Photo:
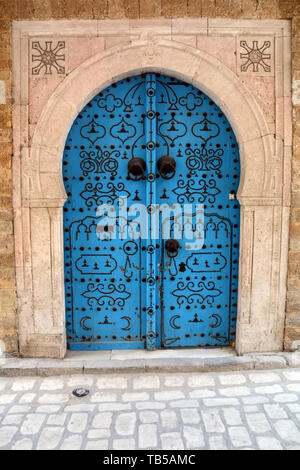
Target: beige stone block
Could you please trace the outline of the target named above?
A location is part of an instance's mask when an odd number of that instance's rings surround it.
[[[257,77],[253,75],[245,76],[242,75],[240,78],[241,81],[247,88],[257,102],[264,114],[267,123],[275,124],[275,90],[274,86],[275,82],[274,77]]]
[[[82,64],[86,60],[96,54],[104,50],[104,37],[71,37],[69,40],[69,71],[71,71]]]
[[[3,234],[1,233],[9,234],[13,234],[13,226],[12,221],[2,221],[1,219],[0,224],[0,233]]]
[[[284,143],[287,147],[292,145],[292,107],[291,98],[288,96],[283,98],[283,112],[284,132]]]
[[[161,72],[162,64],[162,58],[163,52],[158,44],[158,39],[152,35],[148,35],[146,44],[141,50],[141,71],[145,71],[149,70],[148,67],[153,67]]]
[[[228,18],[208,18],[208,34],[213,35],[218,35],[222,34],[227,35],[251,35],[262,36],[266,35],[283,36],[281,35],[287,36],[291,34],[291,26],[289,20],[280,20],[242,19],[242,18],[235,20]]]
[[[16,266],[15,269],[15,279],[17,291],[19,294],[24,291],[24,271],[23,266]]]
[[[78,68],[70,75],[70,79],[57,90],[57,93],[74,108],[78,111],[98,92],[124,76],[135,74],[137,69],[141,69],[142,65],[142,56],[144,51],[140,48],[124,46],[119,49],[110,51],[93,57]],[[130,64],[130,69],[134,71],[128,73],[128,64]],[[113,55],[116,60],[110,60]]]
[[[51,250],[56,248],[51,244],[55,242],[51,238],[51,220],[48,208],[43,209],[33,208],[31,211],[31,235],[32,257],[33,294],[33,303],[36,331],[51,334],[58,334],[60,330],[55,328],[54,314],[62,315],[62,312],[55,312],[53,308],[53,300],[58,294],[53,288]]]
[[[276,137],[282,139],[283,141],[284,137],[284,98],[282,97],[276,97],[275,108],[275,117],[276,115],[275,127]]]
[[[41,145],[46,147],[60,149],[66,137],[68,131],[76,115],[76,108],[71,104],[56,94],[51,96],[47,103],[39,122],[39,131],[41,139]],[[33,145],[38,145],[38,142],[35,142],[35,135],[33,141]]]
[[[243,197],[250,197],[254,195],[262,196],[264,184],[265,162],[261,157],[264,153],[263,144],[260,138],[255,140],[241,143],[240,147],[240,151],[242,170],[242,176],[239,187],[238,194],[238,198]]]
[[[40,173],[39,177],[40,183],[42,190],[42,197],[52,199],[53,197],[58,198],[56,197],[66,198],[66,195],[62,180],[62,179],[59,173]]]
[[[36,129],[36,124],[29,124],[28,127],[28,137],[29,145],[32,146],[32,144],[34,136]]]
[[[13,266],[10,267],[1,269],[0,289],[0,290],[5,289],[14,289],[15,287],[15,271]]]
[[[28,146],[28,129],[29,109],[29,105],[12,104],[12,110],[14,122],[14,135],[19,138],[14,143],[14,154],[19,155],[23,146]]]
[[[173,47],[171,47],[167,44],[162,49],[157,48],[158,53],[161,58],[161,67],[165,70],[171,70],[177,73],[178,76],[185,76],[190,78],[194,77],[196,73],[199,69],[199,65],[201,61],[200,57],[198,58],[194,53],[185,53],[182,45],[177,44]],[[183,57],[185,57],[185,64],[183,68],[182,64]],[[198,52],[195,50],[195,54]]]
[[[107,49],[119,45],[123,45],[128,44],[132,41],[131,40],[130,36],[109,36],[104,38],[104,48]]]
[[[195,35],[185,35],[173,34],[172,36],[172,40],[185,44],[192,47],[197,47],[197,36]]]
[[[14,25],[17,23],[14,23],[13,27],[13,32],[11,40],[12,56],[12,94],[15,104],[21,104],[21,68],[20,64],[21,52],[21,38],[20,31],[15,29]],[[28,66],[24,73],[26,78],[28,71]]]
[[[38,169],[38,162],[37,149],[41,148],[44,144],[44,137],[43,139],[44,131],[44,125],[40,127],[39,122],[37,125],[29,126],[30,132],[32,132],[30,151],[30,157],[32,162],[34,162],[34,166]],[[53,146],[52,145],[52,149],[53,153],[56,153],[57,149],[57,145]],[[46,121],[45,116],[40,116],[40,121],[43,117],[44,122]],[[49,145],[46,145],[46,148],[51,148]],[[45,108],[42,113],[45,114]],[[53,98],[51,101],[54,102]]]
[[[30,124],[36,124],[48,100],[52,94],[65,77],[63,76],[55,75],[50,80],[40,77],[31,77],[29,90],[30,100],[29,108],[30,120]]]
[[[197,60],[196,69],[191,83],[196,87],[202,90],[223,109],[227,117],[232,115],[231,114],[228,107],[229,103],[228,97],[232,94],[238,95],[236,99],[239,99],[247,91],[243,86],[241,87],[237,81],[235,75],[228,69],[221,69],[222,65],[218,62],[213,64],[213,58],[199,51],[199,59]]]
[[[12,129],[8,128],[6,129],[0,129],[0,142],[3,143],[11,142],[12,140]]]
[[[184,34],[188,33],[197,35],[198,34],[207,35],[207,18],[176,18],[171,20],[172,30],[172,36],[176,34]]]
[[[249,352],[254,351],[264,351],[280,349],[280,345],[282,341],[283,329],[283,324],[282,319],[284,312],[284,305],[278,315],[277,323],[281,317],[279,329],[281,330],[279,335],[273,337],[270,330],[275,320],[274,313],[271,308],[274,294],[274,288],[272,278],[276,274],[278,283],[279,272],[274,272],[274,244],[280,242],[280,230],[274,231],[278,216],[280,221],[280,211],[272,207],[253,207],[252,230],[245,235],[247,239],[251,235],[252,240],[246,251],[247,244],[242,243],[240,264],[242,265],[247,262],[247,266],[251,266],[250,271],[247,268],[247,282],[251,296],[251,302],[247,305],[248,310],[247,321],[249,325],[247,331],[239,331],[239,335],[248,335],[250,345],[244,341],[242,347]],[[245,300],[239,303],[239,309],[240,313],[246,308]],[[239,321],[239,328],[244,328],[242,327],[244,315],[242,315]],[[242,225],[244,231],[244,223]]]
[[[76,20],[64,20],[56,21],[58,20],[38,21],[18,21],[13,23],[14,29],[17,33],[18,30],[21,31],[21,35],[29,34],[34,37],[45,36],[45,37],[54,35],[55,36],[59,36],[63,30],[65,36],[97,36],[97,20]]]
[[[20,272],[22,268],[16,268],[16,275],[18,290],[18,294],[17,298],[18,302],[17,313],[18,319],[19,341],[21,342],[22,335],[24,339],[34,332],[34,314],[32,302],[32,297],[33,293],[32,290],[32,286],[28,289],[24,289],[25,286],[23,282],[23,287],[18,286],[18,277],[22,277],[24,282],[24,276],[25,268],[21,274]]]
[[[293,170],[292,179],[292,191],[299,191],[300,189],[300,168],[298,168]]]
[[[167,18],[151,18],[129,19],[129,26],[131,31],[132,29],[135,34],[137,30],[142,32],[146,30],[149,31],[158,32],[162,34],[171,34],[171,30],[172,20]]]
[[[55,294],[53,297],[53,325],[57,330],[59,332],[63,330],[65,323],[64,313],[65,311],[65,302],[64,279],[64,253],[63,230],[63,213],[62,208],[49,208],[51,237],[51,256],[52,278],[52,290]]]
[[[29,185],[29,181],[31,174],[37,167],[35,164],[35,161],[30,161],[30,148],[27,146],[22,146],[20,154],[18,158],[20,166],[22,182],[22,187],[20,188],[20,192],[22,199],[23,205],[28,202]],[[15,184],[15,181],[12,182]]]
[[[134,21],[126,18],[122,19],[112,19],[98,20],[97,23],[97,34],[98,36],[107,35],[113,35],[120,34],[128,32],[130,25],[130,21]]]
[[[14,156],[12,163],[13,187],[13,197],[12,202],[13,208],[17,208],[21,207],[21,162],[19,154]]]
[[[30,209],[26,207],[23,207],[21,212],[22,230],[22,251],[23,257],[22,264],[26,267],[31,267],[32,262],[31,255],[32,255],[30,241],[31,237],[30,214]],[[28,288],[29,288],[33,287],[29,283]],[[27,286],[24,287],[27,288]]]
[[[20,46],[18,59],[20,63],[19,70],[19,78],[20,82],[18,84],[18,91],[16,94],[16,98],[20,100],[14,102],[17,104],[24,105],[28,105],[29,100],[28,77],[28,62],[29,54],[28,37],[22,37],[20,41]],[[14,85],[14,80],[13,83]]]
[[[283,38],[281,37],[275,37],[274,40],[274,71],[276,78],[275,87],[275,91],[276,97],[280,97],[284,96],[284,72],[282,68],[283,64]]]
[[[15,307],[15,293],[14,289],[1,289],[0,292],[0,310],[2,313],[6,312],[10,312],[14,311]]]
[[[14,330],[16,326],[16,318],[14,313],[12,314],[3,314],[2,312],[1,319],[1,328],[5,333],[6,334],[14,334],[15,332]]]
[[[136,72],[140,70],[143,65],[143,61],[145,56],[145,51],[146,47],[140,47],[140,43],[138,41],[131,43],[131,47],[127,45],[118,49],[117,60],[112,62],[108,57],[104,63],[104,67],[109,68],[111,65],[111,75],[115,82],[117,77],[121,77],[122,78],[127,76],[129,71],[129,75],[136,74]],[[111,57],[115,56],[115,52],[111,50]],[[130,65],[128,68],[128,63]],[[152,47],[152,44],[149,45]]]
[[[292,102],[294,106],[298,106],[300,103],[300,80],[293,80],[292,85]]]
[[[0,80],[0,105],[6,104],[6,85],[4,81],[2,80]]]
[[[201,35],[197,35],[197,48],[215,57],[223,63],[234,72],[236,72],[236,43],[235,38],[229,37],[214,37]]]
[[[292,60],[291,53],[291,37],[286,37],[284,36],[282,40],[283,40],[283,62],[282,69],[284,73],[283,76],[283,96],[291,96],[291,74],[292,76],[291,69]]]
[[[33,334],[24,336],[22,333],[20,336],[20,354],[22,357],[45,358],[56,358],[61,359],[65,356],[66,350],[66,343],[65,334],[58,335],[52,334]]]
[[[254,100],[251,99],[251,95],[244,93],[242,96],[239,89],[240,88],[236,87],[222,98],[224,105],[220,107],[227,110],[226,114],[232,117],[232,121],[235,129],[240,137],[240,142],[245,142],[258,139],[263,135],[268,134],[268,129],[267,124],[261,111]]]
[[[13,235],[11,234],[4,233],[0,233],[0,246],[1,262],[1,267],[3,267],[3,262],[2,260],[6,261],[5,260],[5,256],[9,256],[8,260],[9,260],[13,252]]]
[[[54,173],[58,179],[62,179],[62,162],[57,152],[53,152],[51,148],[43,147],[39,147],[37,148],[39,155],[38,163],[39,163],[38,169],[40,173]],[[50,193],[47,195],[50,196]]]
[[[22,238],[23,232],[21,213],[22,215],[22,210],[23,209],[19,208],[14,210],[14,227],[15,257],[15,262],[16,266],[23,266],[23,242]]]
[[[57,100],[66,102],[74,111],[74,119],[84,106],[96,93],[98,88],[100,88],[102,83],[109,80],[109,72],[103,68],[98,75],[94,75],[100,70],[96,72],[94,67],[93,75],[89,74],[86,67],[81,65],[81,66],[75,69],[61,84],[56,90],[55,95],[52,96],[49,102],[49,109],[53,109],[53,103]],[[71,121],[69,126],[68,131],[72,124]],[[46,119],[49,119],[47,115]]]
[[[283,170],[283,205],[286,206],[290,206],[291,202],[291,179],[292,173],[291,168],[292,150],[290,146],[285,146],[284,149]]]
[[[267,197],[282,197],[282,189],[283,167],[283,143],[281,139],[274,139],[273,135],[270,134],[263,137],[262,139],[265,149],[269,150],[265,153],[271,155],[266,161],[265,174],[264,195]]]

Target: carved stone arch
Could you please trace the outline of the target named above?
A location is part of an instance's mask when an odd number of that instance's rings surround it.
[[[97,92],[123,77],[137,74],[148,70],[164,73],[181,79],[202,90],[219,105],[231,124],[238,140],[242,167],[240,188],[238,196],[242,204],[245,197],[258,198],[276,196],[269,185],[270,175],[266,175],[266,168],[270,168],[273,154],[271,135],[261,110],[252,96],[237,76],[216,58],[202,51],[172,41],[162,40],[156,42],[152,47],[150,42],[137,41],[127,46],[113,48],[108,51],[99,53],[82,64],[68,76],[55,91],[45,107],[36,127],[32,143],[32,158],[36,163],[37,174],[33,180],[31,199],[51,198],[64,200],[64,192],[61,173],[61,164],[64,144],[68,132],[77,114]],[[53,190],[49,194],[49,184],[53,181]],[[55,182],[53,177],[56,173]]]
[[[124,77],[148,71],[158,71],[181,79],[202,90],[220,106],[231,124],[238,140],[241,160],[241,176],[238,198],[241,204],[241,234],[238,317],[236,346],[238,353],[257,351],[274,351],[282,349],[284,306],[278,294],[284,292],[284,276],[279,276],[282,263],[282,248],[281,229],[283,221],[282,208],[282,185],[280,163],[276,157],[273,140],[262,112],[253,97],[236,75],[214,57],[197,49],[169,40],[150,40],[135,41],[128,45],[112,48],[98,54],[87,60],[65,78],[49,99],[36,126],[23,176],[22,221],[15,219],[20,231],[29,230],[30,236],[23,239],[23,249],[30,259],[30,276],[22,264],[18,282],[19,308],[19,341],[21,354],[25,356],[63,357],[65,353],[64,267],[62,225],[62,207],[66,199],[61,168],[65,141],[69,130],[77,114],[97,92]],[[44,238],[39,234],[44,230]]]

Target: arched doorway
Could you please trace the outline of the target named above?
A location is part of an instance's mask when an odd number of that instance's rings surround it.
[[[191,85],[166,75],[149,73],[120,80],[99,93],[84,107],[75,120],[66,140],[63,165],[64,184],[68,197],[64,210],[65,277],[67,337],[69,348],[76,349],[219,347],[234,342],[237,304],[239,237],[239,204],[235,197],[238,188],[240,172],[238,146],[230,124],[222,111],[209,97]],[[190,224],[196,232],[195,204],[203,204],[204,212],[203,230],[204,236],[203,245],[190,244],[185,230],[179,240],[176,229],[178,222],[174,210],[176,205],[186,209],[179,224],[181,229]],[[147,208],[150,221],[145,237],[143,222],[137,230],[134,238],[130,232],[133,228],[131,207],[143,205]],[[174,248],[163,235],[162,209],[165,204],[171,209],[169,220],[170,240],[178,241]],[[103,203],[112,206],[111,223],[99,224],[101,217],[95,211]],[[151,213],[159,205],[158,228],[156,232],[151,229]],[[127,216],[120,206],[120,198],[126,198]],[[166,155],[172,159],[162,160]]]
[[[289,162],[274,148],[275,140],[265,120],[262,110],[244,83],[215,57],[202,51],[178,42],[160,38],[155,45],[154,54],[151,40],[146,38],[141,41],[135,41],[97,53],[65,78],[52,94],[42,112],[32,136],[29,159],[19,125],[27,111],[23,106],[15,107],[14,124],[14,138],[17,148],[23,149],[18,158],[14,158],[14,196],[16,204],[14,220],[15,244],[16,248],[19,336],[20,354],[26,357],[64,357],[66,348],[63,223],[63,207],[67,198],[63,182],[62,162],[67,135],[77,115],[92,97],[115,81],[144,72],[160,72],[187,81],[206,93],[221,107],[230,122],[238,139],[241,164],[241,176],[237,197],[240,204],[240,239],[238,313],[235,348],[238,354],[282,350],[284,327],[288,240],[289,209],[288,204],[289,178],[283,183],[283,167]],[[26,92],[26,81],[20,80],[19,90]],[[15,60],[16,71],[21,69],[17,53]],[[21,30],[17,32],[18,40],[23,38]],[[76,31],[80,30],[81,23],[76,26]]]

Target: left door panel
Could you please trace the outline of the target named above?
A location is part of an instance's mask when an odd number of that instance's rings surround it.
[[[126,207],[119,207],[121,198],[127,197],[127,204],[145,203],[146,191],[143,179],[136,180],[133,185],[127,178],[128,161],[133,158],[139,158],[145,155],[145,131],[144,127],[145,105],[145,79],[141,76],[127,78],[110,86],[93,98],[81,111],[74,122],[66,141],[63,164],[63,177],[68,198],[64,207],[65,286],[66,302],[67,341],[69,349],[112,349],[145,348],[145,319],[142,314],[145,285],[142,280],[145,269],[142,253],[145,249],[142,238],[130,239],[125,236],[121,239],[117,231],[129,229],[125,216]],[[99,225],[100,217],[97,208],[106,204],[112,205],[107,214],[108,223]]]

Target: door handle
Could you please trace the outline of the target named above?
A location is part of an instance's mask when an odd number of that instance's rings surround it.
[[[128,172],[127,179],[129,179],[135,181],[140,181],[138,180],[144,179],[144,175],[146,168],[146,163],[142,158],[136,157],[129,160],[128,165]]]
[[[171,258],[176,257],[178,253],[178,249],[180,248],[179,242],[177,240],[173,239],[170,239],[165,242],[165,246],[167,253],[167,255]]]
[[[175,176],[176,166],[176,162],[174,158],[167,155],[160,157],[158,161],[157,162],[157,166],[160,176],[165,179],[170,179]]]

